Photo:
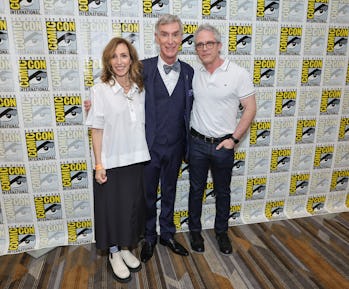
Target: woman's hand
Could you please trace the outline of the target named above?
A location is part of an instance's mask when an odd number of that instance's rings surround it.
[[[106,170],[104,168],[102,169],[96,170],[95,175],[95,179],[97,183],[102,184],[106,182],[107,180]]]

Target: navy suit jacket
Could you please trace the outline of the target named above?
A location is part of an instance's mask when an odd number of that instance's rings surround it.
[[[158,74],[157,68],[158,60],[158,56],[142,60],[144,66],[143,69],[143,75],[145,90],[145,117],[146,137],[149,150],[151,150],[155,137],[157,133],[162,133],[156,131],[156,119],[155,104],[154,91],[158,85],[155,81],[155,76],[157,72]],[[192,80],[194,72],[193,68],[188,64],[184,62],[180,61],[181,66],[180,77],[184,77],[184,91],[186,99],[184,115],[185,124],[186,132],[186,146],[185,144],[186,151],[184,156],[187,161],[188,159],[189,145],[190,127],[189,129],[190,121],[190,115],[193,101]]]

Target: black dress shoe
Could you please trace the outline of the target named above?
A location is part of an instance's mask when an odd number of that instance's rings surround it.
[[[204,248],[204,240],[200,233],[201,232],[196,232],[192,231],[194,232],[190,232],[190,241],[192,250],[196,252],[203,253],[205,249]]]
[[[188,256],[189,254],[187,250],[179,243],[175,240],[176,239],[171,238],[167,240],[165,240],[160,237],[160,244],[166,246],[172,250],[173,252],[182,256]]]
[[[216,234],[216,238],[219,246],[219,248],[222,254],[226,255],[230,255],[232,252],[232,247],[229,238],[227,234],[227,232],[221,232],[223,233]]]
[[[145,263],[146,262],[153,256],[153,254],[156,243],[152,243],[147,241],[145,241],[141,250],[140,257],[141,261]]]

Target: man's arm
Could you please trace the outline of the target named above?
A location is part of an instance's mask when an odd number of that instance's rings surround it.
[[[251,124],[256,114],[256,105],[255,94],[252,95],[240,101],[240,102],[244,109],[242,115],[238,124],[234,132],[233,133],[233,137],[236,139],[240,140],[246,132]],[[227,139],[218,144],[216,148],[217,151],[223,147],[224,147],[228,149],[232,149],[235,145],[235,142],[231,139]]]
[[[241,139],[248,129],[252,122],[256,114],[256,105],[255,94],[254,94],[240,101],[244,109],[242,115],[238,124],[234,132],[233,131],[233,136],[238,139]]]

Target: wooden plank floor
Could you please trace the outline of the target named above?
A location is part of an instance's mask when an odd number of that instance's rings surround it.
[[[225,256],[219,253],[213,230],[205,230],[203,234],[206,250],[204,254],[192,253],[187,258],[176,255],[161,245],[157,245],[154,256],[138,273],[133,273],[131,282],[125,285],[114,281],[108,268],[106,255],[96,250],[94,245],[58,247],[38,258],[25,254],[0,256],[0,289],[30,289],[34,288],[61,289],[108,289],[112,288],[147,289],[181,288],[186,289],[233,289],[257,288],[274,289],[317,288],[324,289],[349,288],[349,212],[345,213],[334,214],[304,218],[230,227],[229,234],[234,248],[232,256]],[[188,232],[177,234],[177,239],[189,248]],[[138,255],[140,250],[134,251]]]

